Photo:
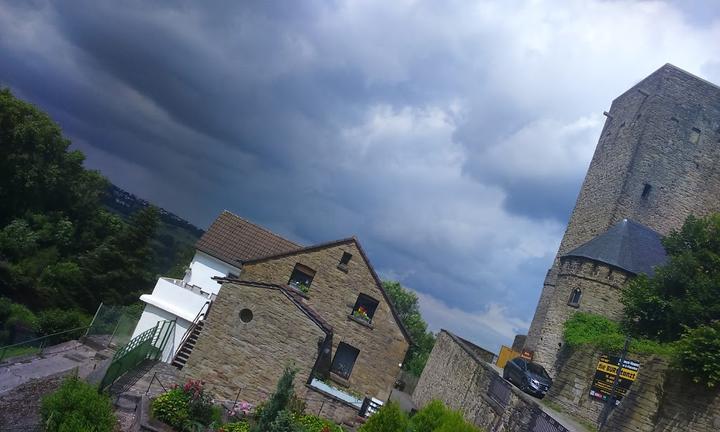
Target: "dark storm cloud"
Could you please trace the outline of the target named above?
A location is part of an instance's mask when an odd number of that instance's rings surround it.
[[[121,186],[205,227],[225,207],[308,245],[357,233],[383,277],[399,279],[421,295],[423,310],[433,328],[445,326],[492,348],[527,327],[544,277],[571,209],[603,121],[601,114],[613,97],[668,60],[710,79],[720,78],[717,54],[706,49],[718,38],[718,20],[699,19],[680,3],[569,1],[561,11],[555,3],[529,2],[510,7],[504,2],[352,2],[164,2],[40,1],[0,5],[0,83],[49,112],[88,157],[88,165],[101,171]]]

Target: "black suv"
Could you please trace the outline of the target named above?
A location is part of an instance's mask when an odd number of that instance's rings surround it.
[[[503,372],[503,378],[513,383],[524,392],[543,398],[552,384],[552,380],[543,367],[536,363],[531,362],[519,357],[507,362]]]

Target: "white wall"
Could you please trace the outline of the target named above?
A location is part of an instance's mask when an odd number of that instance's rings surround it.
[[[144,294],[139,298],[147,304],[133,333],[133,338],[151,328],[155,327],[158,321],[167,320],[177,320],[173,336],[169,341],[163,355],[163,361],[170,361],[182,340],[185,333],[191,325],[196,316],[210,299],[187,288],[180,286],[181,281],[161,277],[157,282],[152,294]]]
[[[210,256],[197,250],[183,281],[186,283],[200,287],[203,291],[209,292],[213,294],[217,294],[220,288],[219,284],[211,278],[216,277],[226,277],[229,273],[240,274],[240,269]]]
[[[176,320],[176,324],[168,340],[160,360],[166,362],[170,362],[178,348],[184,335],[190,326],[192,322],[178,318],[172,314],[150,304],[146,304],[144,311],[136,327],[133,337],[134,337],[147,330],[156,326],[159,321],[170,320]]]
[[[169,320],[176,320],[175,330],[164,351],[162,360],[167,362],[171,361],[183,338],[196,316],[210,299],[219,292],[220,284],[212,277],[224,277],[231,273],[240,275],[240,269],[229,265],[197,250],[183,281],[162,277],[158,280],[151,294],[144,294],[139,299],[147,304],[133,334],[133,338],[151,328],[155,327],[158,321]]]

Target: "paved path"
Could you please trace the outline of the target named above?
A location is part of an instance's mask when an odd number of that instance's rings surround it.
[[[586,432],[589,430],[571,416],[562,412],[557,411],[547,406],[540,399],[535,399],[541,409],[551,417],[563,425],[571,432]],[[489,365],[498,372],[501,377],[503,373],[503,369],[494,364]]]
[[[0,395],[7,393],[18,386],[35,379],[67,373],[76,369],[79,376],[84,378],[91,374],[103,360],[107,358],[110,353],[100,353],[95,349],[76,341],[70,341],[44,349],[42,355],[25,356],[16,358],[0,364]]]

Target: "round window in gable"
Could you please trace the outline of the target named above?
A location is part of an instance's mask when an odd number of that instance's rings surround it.
[[[253,314],[251,310],[246,308],[240,311],[239,315],[242,322],[246,323],[250,322],[253,318]]]

